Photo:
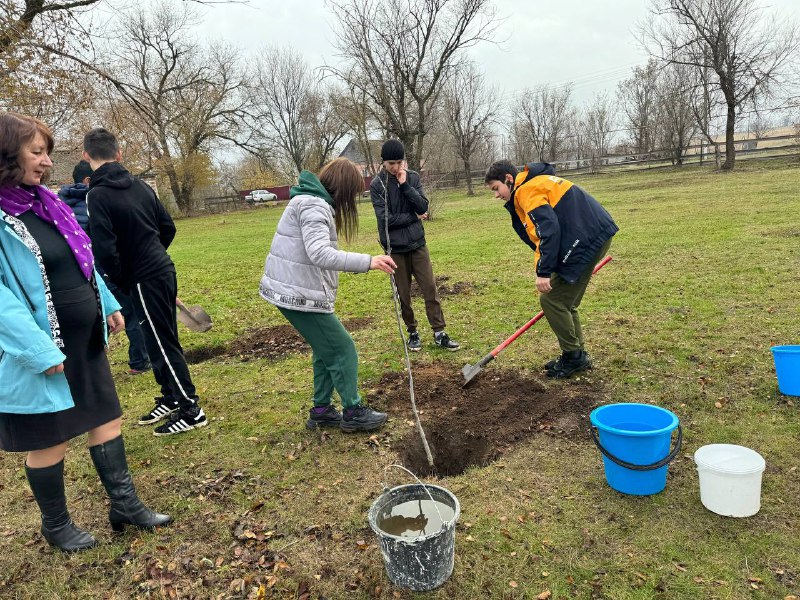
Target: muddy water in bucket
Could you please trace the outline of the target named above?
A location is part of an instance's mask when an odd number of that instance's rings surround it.
[[[460,505],[456,497],[444,488],[432,485],[411,484],[396,487],[386,491],[373,503],[368,516],[369,523],[378,538],[388,578],[397,586],[416,591],[431,590],[443,584],[452,573],[454,562],[455,540],[455,526],[460,514]]]

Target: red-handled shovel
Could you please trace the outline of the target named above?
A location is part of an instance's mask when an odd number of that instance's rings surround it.
[[[480,372],[488,363],[495,359],[498,354],[525,332],[544,316],[544,311],[540,312],[508,338],[495,348],[475,365],[465,365],[462,369],[462,373],[465,379],[462,388],[467,386]],[[599,271],[605,265],[612,260],[612,256],[607,256],[598,263],[593,271],[593,275]]]

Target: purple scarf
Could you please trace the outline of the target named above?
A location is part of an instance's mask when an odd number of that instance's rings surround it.
[[[32,187],[31,191],[19,186],[0,186],[0,208],[4,212],[16,217],[30,209],[40,218],[46,222],[52,223],[64,237],[73,253],[84,276],[91,282],[94,267],[94,259],[91,249],[90,239],[77,222],[70,207],[61,201],[58,196],[43,186]]]

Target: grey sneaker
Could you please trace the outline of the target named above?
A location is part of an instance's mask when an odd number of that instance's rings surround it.
[[[407,346],[410,351],[419,352],[422,348],[421,340],[418,332],[410,333],[407,343]]]
[[[343,413],[340,425],[340,429],[344,432],[370,431],[379,428],[387,421],[388,417],[386,413],[379,412],[363,405],[357,405],[357,406],[345,409]]]
[[[323,427],[339,427],[342,417],[335,407],[331,405],[316,407],[309,409],[309,417],[306,423],[306,427],[311,430]]]
[[[460,344],[450,338],[446,332],[442,331],[435,333],[435,344],[440,347],[450,351],[456,351],[460,349]]]

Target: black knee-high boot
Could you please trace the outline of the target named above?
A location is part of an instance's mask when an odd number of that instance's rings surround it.
[[[143,529],[151,529],[168,524],[172,520],[169,515],[157,513],[146,507],[138,498],[127,464],[123,438],[120,436],[103,444],[90,447],[90,453],[96,469],[111,501],[109,520],[114,531],[122,531],[127,524]]]
[[[67,509],[64,482],[64,460],[54,465],[42,468],[32,468],[25,464],[25,472],[36,501],[40,509],[42,518],[41,533],[48,543],[59,548],[64,551],[71,552],[90,548],[96,545],[97,541],[91,534],[78,528],[73,522]]]

